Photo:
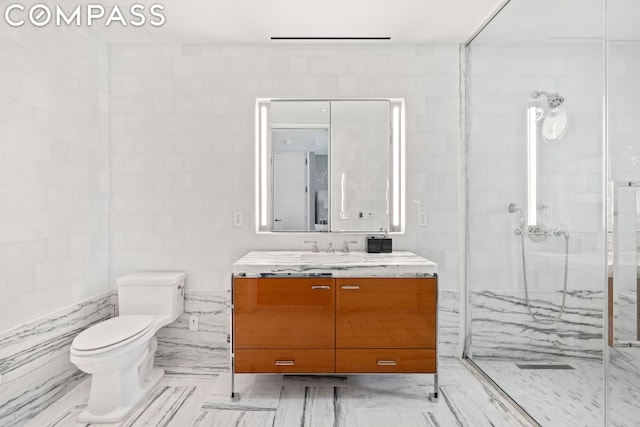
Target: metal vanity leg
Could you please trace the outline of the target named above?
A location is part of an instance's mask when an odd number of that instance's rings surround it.
[[[437,402],[438,400],[439,389],[438,382],[438,373],[434,374],[434,392],[429,394],[429,400],[433,402]]]
[[[439,395],[438,375],[439,369],[439,288],[438,284],[439,282],[437,274],[434,275],[436,282],[436,333],[436,343],[435,362],[436,366],[434,376],[434,392],[429,394],[429,400],[432,402],[437,402]]]
[[[234,325],[234,276],[232,275],[231,279],[230,302],[230,330],[231,332],[228,337],[229,348],[230,364],[230,386],[231,390],[230,397],[232,401],[238,401],[240,398],[240,394],[235,392],[235,364],[234,343],[233,341],[235,336]]]
[[[231,392],[230,396],[232,401],[238,401],[240,398],[240,394],[235,392],[235,380],[234,382],[235,377],[234,373],[235,369],[235,365],[233,355],[231,358],[231,370],[230,374]]]

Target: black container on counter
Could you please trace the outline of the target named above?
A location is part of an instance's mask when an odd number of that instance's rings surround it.
[[[368,236],[366,242],[366,247],[367,253],[392,253],[392,239],[387,237],[372,236]]]

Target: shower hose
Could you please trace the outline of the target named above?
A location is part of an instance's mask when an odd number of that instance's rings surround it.
[[[569,233],[566,231],[559,232],[564,235],[565,240],[564,267],[564,280],[562,301],[559,313],[553,319],[544,319],[537,316],[534,313],[531,307],[529,299],[528,285],[526,264],[525,245],[525,236],[526,232],[522,229],[520,229],[521,247],[522,261],[525,295],[526,305],[530,315],[537,322],[544,324],[553,324],[559,321],[563,314],[566,306],[567,287],[568,265],[569,239]]]

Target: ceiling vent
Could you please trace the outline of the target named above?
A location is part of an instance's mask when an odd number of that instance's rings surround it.
[[[355,40],[361,40],[365,41],[370,40],[389,40],[392,38],[387,36],[388,37],[271,37],[270,40],[301,40],[324,41],[335,41],[348,40],[346,41]]]

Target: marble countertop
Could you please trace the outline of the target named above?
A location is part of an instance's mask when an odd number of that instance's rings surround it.
[[[244,275],[252,277],[277,275],[282,276],[301,276],[330,275],[334,277],[402,277],[435,276],[437,272],[437,264],[425,258],[408,251],[396,251],[392,253],[374,254],[359,251],[327,253],[323,252],[315,253],[307,251],[252,251],[234,263],[233,268],[233,275]]]

